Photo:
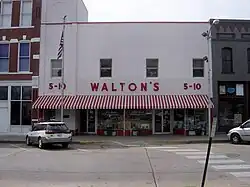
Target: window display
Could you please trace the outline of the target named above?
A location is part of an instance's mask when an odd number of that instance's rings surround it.
[[[114,129],[122,129],[124,128],[124,124],[123,120],[124,110],[99,110],[98,113],[98,128],[101,129],[107,129],[105,128]]]
[[[88,132],[90,133],[94,133],[95,131],[95,110],[88,110]]]
[[[151,129],[152,127],[152,110],[126,110],[126,129]]]
[[[186,112],[186,128],[189,130],[203,129],[206,127],[206,110],[204,109],[187,109]]]
[[[182,129],[186,128],[184,126],[184,122],[185,110],[183,109],[176,109],[174,112],[174,128],[177,129]]]
[[[244,118],[244,99],[238,99],[240,98],[232,100],[233,99],[221,99],[219,102],[219,131],[227,131],[234,127],[238,126],[243,122]]]
[[[163,132],[170,132],[171,131],[170,128],[170,110],[163,110]]]

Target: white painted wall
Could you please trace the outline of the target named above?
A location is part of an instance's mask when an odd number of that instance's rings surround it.
[[[8,101],[0,101],[0,120],[1,118],[0,132],[9,132],[9,123],[8,112],[9,114],[8,105]]]
[[[44,23],[49,23],[62,22],[63,17],[67,14],[67,22],[85,21],[86,23],[88,20],[88,12],[86,7],[82,0],[42,0],[42,13],[41,22]]]
[[[209,26],[208,23],[80,23],[78,24],[71,24],[66,26],[65,39],[65,82],[67,86],[65,94],[75,95],[76,94],[174,94],[207,94],[207,69],[205,69],[205,78],[193,78],[192,73],[192,58],[201,58],[207,55],[207,44],[205,40],[201,35]],[[57,78],[52,79],[50,74],[51,70],[50,58],[56,58],[62,25],[42,25],[41,32],[41,48],[39,90],[39,95],[50,94],[61,94],[60,90],[57,89],[49,90],[48,83],[58,84],[61,80]],[[138,84],[142,82],[159,82],[161,89],[157,92],[149,91],[145,93],[137,92],[91,92],[90,82],[109,83],[113,83],[117,86],[121,82],[129,83],[134,82]],[[99,66],[101,58],[112,58],[113,62],[113,77],[104,79],[99,77],[100,73],[100,68]],[[146,58],[159,58],[159,78],[146,78]],[[200,83],[203,87],[199,90],[192,89],[184,90],[183,85],[185,83],[191,84],[196,83]]]

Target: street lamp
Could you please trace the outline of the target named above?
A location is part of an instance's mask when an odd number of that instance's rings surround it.
[[[201,186],[202,187],[204,187],[205,183],[207,170],[210,153],[211,149],[212,141],[212,136],[211,119],[212,99],[211,101],[211,97],[212,98],[211,94],[212,90],[211,81],[211,75],[212,57],[210,54],[210,39],[212,38],[211,31],[214,26],[220,23],[218,19],[215,19],[210,26],[208,31],[202,33],[202,36],[206,38],[207,42],[208,52],[208,56],[203,57],[204,63],[205,61],[208,65],[207,64],[208,70],[208,119],[209,137],[209,141],[208,146],[206,160],[203,175]]]
[[[207,42],[208,52],[208,56],[203,58],[204,62],[205,62],[209,65],[207,65],[208,69],[208,120],[209,136],[211,136],[211,115],[212,103],[211,99],[212,97],[211,93],[212,93],[211,75],[212,57],[210,53],[210,39],[212,38],[211,31],[213,27],[214,26],[220,23],[218,19],[215,19],[210,26],[209,30],[205,32],[202,33],[202,36],[206,38]]]

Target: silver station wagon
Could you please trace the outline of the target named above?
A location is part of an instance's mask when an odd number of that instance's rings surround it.
[[[50,122],[41,122],[34,124],[29,132],[27,133],[26,138],[26,144],[29,145],[36,144],[41,149],[45,147],[46,145],[51,144],[61,144],[63,148],[68,148],[68,147],[72,140],[72,134],[70,130],[66,125],[64,122],[48,121]]]

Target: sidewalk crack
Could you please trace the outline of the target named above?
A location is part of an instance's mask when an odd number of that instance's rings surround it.
[[[157,181],[155,172],[151,161],[149,155],[148,150],[149,149],[145,148],[144,147],[146,155],[150,166],[151,172],[153,179],[155,187],[159,187]]]

